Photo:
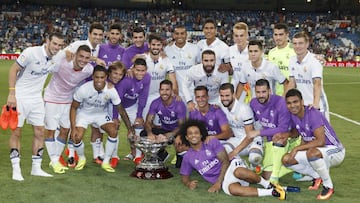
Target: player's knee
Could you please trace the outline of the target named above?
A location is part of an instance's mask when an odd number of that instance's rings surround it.
[[[295,160],[293,160],[291,159],[289,154],[285,154],[282,158],[282,164],[286,166],[288,166],[293,165]]]
[[[248,159],[251,164],[255,166],[260,165],[263,159],[263,155],[261,151],[262,150],[256,149],[252,149],[249,154],[249,158]]]
[[[234,172],[233,171],[235,177],[239,179],[243,180],[247,178],[247,173],[248,175],[246,168],[242,167],[239,167],[235,169]]]
[[[321,152],[316,148],[311,148],[307,150],[306,153],[307,159],[310,159],[321,158],[322,156]]]

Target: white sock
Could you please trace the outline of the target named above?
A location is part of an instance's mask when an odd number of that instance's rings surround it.
[[[56,158],[56,146],[55,139],[53,138],[47,138],[45,141],[45,145],[50,159],[52,164],[56,164],[58,162],[58,158]]]
[[[262,177],[260,175],[260,182],[256,183],[262,186],[266,189],[269,187],[270,183],[270,182],[266,180]]]
[[[111,156],[113,153],[116,147],[118,138],[117,137],[113,138],[112,138],[109,136],[108,136],[105,148],[105,156],[103,162],[104,163],[109,163]]]
[[[48,177],[52,177],[52,175],[47,173],[41,169],[41,167],[42,157],[37,155],[32,155],[32,166],[31,175],[37,176]]]
[[[84,149],[84,144],[82,140],[80,143],[76,144],[75,143],[73,144],[76,151],[79,157],[79,159],[87,159],[85,158]]]
[[[15,180],[19,181],[23,181],[24,179],[21,173],[20,161],[20,157],[10,158],[12,165],[12,170],[13,168],[12,175],[12,179]]]
[[[293,170],[294,171],[295,171],[302,174],[308,175],[314,178],[318,178],[320,177],[318,173],[309,165],[311,164],[294,164],[296,165],[286,166],[287,167]]]
[[[135,148],[135,153],[136,151],[135,157],[141,157],[142,153],[141,150],[140,150],[137,148]]]
[[[315,160],[309,160],[309,162],[312,167],[320,176],[323,182],[323,185],[330,188],[333,188],[333,185],[332,180],[329,173],[329,169],[327,167],[324,159],[323,158],[319,158]]]
[[[68,143],[67,148],[68,146],[69,153],[68,157],[75,157],[75,150],[74,145],[72,140],[69,140]]]
[[[102,158],[104,158],[105,154],[104,144],[101,140],[100,144],[99,153],[98,157],[99,156]]]
[[[55,153],[58,158],[59,158],[64,150],[66,142],[67,141],[57,138],[55,141],[56,151]]]
[[[119,158],[118,154],[119,140],[118,138],[117,141],[115,149],[111,157],[114,158]]]
[[[258,192],[258,196],[260,197],[265,196],[272,196],[272,190],[274,189],[267,189],[257,188]]]
[[[91,142],[92,147],[93,151],[93,159],[95,159],[100,156],[101,145],[102,143],[100,139],[101,138],[98,138],[94,141],[96,142]]]

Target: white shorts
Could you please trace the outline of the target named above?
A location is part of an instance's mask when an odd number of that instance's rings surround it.
[[[101,126],[107,123],[112,123],[112,116],[111,116],[106,112],[95,114],[90,115],[82,112],[80,111],[77,112],[76,121],[76,127],[82,127],[86,129],[90,123],[93,127],[98,128],[99,128],[102,133],[103,133]]]
[[[261,137],[259,136],[258,136],[254,138],[254,139],[250,144],[239,153],[240,156],[248,156],[251,149],[257,149],[261,151],[263,154],[263,141]],[[232,149],[231,151],[227,151],[227,153],[229,153],[239,145],[243,141],[244,137],[232,137],[225,141],[220,142],[225,146],[226,145],[225,149],[229,150],[230,148]]]
[[[64,128],[70,128],[70,120],[69,115],[71,104],[60,104],[48,102],[45,102],[45,128],[49,130],[56,130],[56,129],[59,125]]]
[[[242,159],[238,158],[236,158],[231,161],[229,166],[225,174],[223,183],[222,184],[222,188],[225,194],[231,195],[229,191],[229,185],[233,183],[239,183],[243,186],[249,186],[249,183],[236,177],[235,177],[234,173],[236,169],[236,168],[240,167],[247,168],[245,163]]]
[[[317,148],[321,153],[326,164],[327,168],[328,168],[339,165],[340,164],[343,162],[345,155],[345,148],[340,148],[336,146],[332,145],[327,145],[324,147],[319,147]],[[299,164],[303,164],[303,163],[311,165],[310,164],[308,160],[307,161],[306,151],[298,151],[296,155],[295,154],[295,158]]]
[[[137,102],[136,104],[133,105],[127,108],[125,108],[125,110],[127,113],[131,124],[134,124],[135,120],[137,116],[136,117],[138,106]],[[120,114],[119,117],[120,118],[121,118]]]
[[[149,95],[147,101],[146,106],[144,108],[143,113],[143,117],[146,122],[146,118],[150,108],[151,103],[161,95]],[[153,124],[157,126],[161,126],[161,123],[159,118],[157,114],[156,114],[154,118]]]
[[[28,124],[30,124],[34,126],[44,126],[45,111],[43,99],[42,98],[34,99],[27,99],[17,98],[17,110],[19,114],[18,117],[18,127],[23,127],[25,120],[26,120]]]

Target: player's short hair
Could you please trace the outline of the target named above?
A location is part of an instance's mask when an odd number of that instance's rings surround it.
[[[89,46],[87,45],[83,45],[79,46],[76,52],[77,53],[81,52],[79,51],[84,51],[90,53],[91,53],[91,50]]]
[[[62,33],[58,32],[53,32],[49,34],[48,37],[49,41],[52,41],[53,37],[55,37],[61,39],[65,39],[64,35]]]
[[[110,28],[109,26],[109,31],[115,29],[120,31],[121,33],[121,25],[118,23],[113,23],[115,24],[111,24]]]
[[[159,88],[163,85],[170,85],[171,89],[173,88],[173,85],[171,81],[167,79],[166,79],[162,81],[161,80]]]
[[[108,72],[109,74],[113,72],[112,71],[119,69],[121,72],[122,70],[123,75],[125,75],[127,70],[125,66],[122,62],[118,61],[115,61],[111,63],[108,68]]]
[[[260,40],[250,40],[248,44],[248,48],[252,45],[257,45],[261,51],[262,49],[263,51],[263,42]]]
[[[152,33],[154,34],[150,34],[148,40],[149,44],[150,43],[154,40],[162,42],[162,37],[161,39],[160,35],[156,34]]]
[[[174,29],[174,30],[177,29],[185,29],[186,31],[186,29],[185,25],[179,24],[175,26]]]
[[[255,86],[266,86],[268,90],[269,88],[270,90],[270,84],[268,80],[264,79],[260,79],[256,81]]]
[[[283,29],[285,32],[285,33],[289,33],[289,31],[288,26],[284,23],[277,23],[276,25],[275,23],[274,29],[278,29],[279,30]]]
[[[229,83],[224,83],[220,86],[219,91],[221,90],[225,90],[230,89],[230,90],[233,95],[234,91],[234,87],[233,84]]]
[[[145,59],[141,58],[136,58],[134,62],[134,66],[138,65],[142,65],[146,67],[147,69],[147,64]]]
[[[91,32],[95,29],[102,30],[104,33],[105,28],[104,27],[101,23],[95,22],[91,24],[89,28],[89,33],[93,33]]]
[[[240,22],[236,23],[233,27],[233,31],[236,30],[245,30],[246,33],[248,33],[248,25],[246,23],[242,22]]]
[[[94,76],[95,72],[104,72],[107,76],[108,74],[108,72],[106,68],[100,65],[96,65],[94,68],[93,73]]]
[[[206,18],[203,24],[204,28],[205,26],[205,25],[209,23],[214,25],[215,29],[216,28],[216,24],[215,20],[211,18],[207,18],[207,20]]]
[[[204,55],[212,55],[216,56],[214,51],[212,50],[207,49],[209,50],[204,50],[201,55],[201,57],[202,59]]]
[[[143,33],[144,37],[145,36],[145,32],[143,28],[139,27],[135,27],[133,30],[132,35],[133,38],[133,33]]]
[[[288,91],[285,96],[285,98],[286,98],[290,97],[295,96],[299,98],[301,100],[303,99],[302,94],[298,89],[293,88],[293,89],[288,90]]]
[[[206,86],[200,85],[198,87],[197,85],[194,89],[194,93],[196,93],[198,91],[205,91],[207,96],[208,94],[208,88]]]
[[[296,39],[300,38],[304,38],[306,42],[309,42],[310,41],[310,37],[309,36],[306,32],[302,31],[300,32],[298,32],[294,34],[293,38],[298,38]]]
[[[190,119],[186,121],[180,126],[179,134],[178,132],[179,136],[180,135],[182,142],[183,143],[187,146],[190,146],[190,144],[186,138],[187,133],[187,129],[194,126],[198,127],[200,131],[201,137],[201,141],[205,141],[207,136],[208,136],[208,132],[206,126],[206,124],[202,121],[198,120],[194,120]]]

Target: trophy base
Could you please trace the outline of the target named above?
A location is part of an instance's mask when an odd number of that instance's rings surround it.
[[[173,175],[169,172],[167,167],[163,167],[165,168],[155,169],[149,169],[137,168],[129,175],[140,179],[152,180],[163,179],[167,179],[173,177]]]

